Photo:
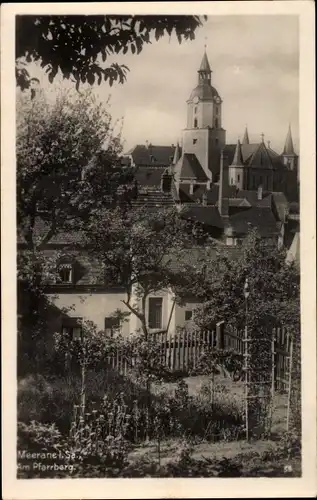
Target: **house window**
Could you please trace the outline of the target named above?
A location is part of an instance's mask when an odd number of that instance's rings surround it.
[[[197,111],[197,105],[194,109],[194,112],[196,115]]]
[[[150,300],[149,301],[148,320],[149,328],[154,329],[161,329],[162,327],[162,308],[163,298],[159,297],[152,297],[148,299]]]
[[[218,117],[219,111],[218,106],[217,108],[216,106],[215,111],[215,112]]]
[[[195,117],[194,122],[194,128],[197,128],[197,120]]]
[[[233,179],[232,176],[230,181],[231,185],[233,185],[234,181],[233,183]]]
[[[115,333],[117,333],[120,329],[120,322],[119,318],[111,317],[105,317],[104,328],[106,335],[110,337],[113,337]]]
[[[66,284],[68,283],[72,283],[73,279],[73,268],[72,264],[66,263],[64,264],[60,264],[58,270],[59,277],[61,282]]]
[[[215,140],[215,144],[218,145],[219,141],[217,137]]]
[[[63,322],[62,327],[62,334],[68,336],[70,340],[78,340],[82,339],[82,328],[80,323],[81,323],[82,318],[68,318]]]
[[[240,182],[240,174],[238,174],[237,177],[238,182]]]
[[[196,144],[197,143],[197,139],[193,139],[193,144]]]
[[[186,310],[185,313],[185,321],[190,321],[192,318],[193,313],[192,310]]]
[[[218,128],[218,118],[216,118],[215,121],[215,127]]]

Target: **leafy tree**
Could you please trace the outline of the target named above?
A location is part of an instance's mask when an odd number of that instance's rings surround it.
[[[109,81],[110,86],[117,80],[121,83],[125,82],[128,69],[125,65],[113,63],[109,66],[103,65],[111,55],[128,53],[139,54],[145,45],[166,36],[176,35],[178,42],[195,39],[195,32],[207,17],[191,16],[137,16],[126,15],[92,16],[76,15],[56,16],[22,15],[16,17],[16,77],[17,85],[24,89],[28,87],[30,82],[27,68],[23,61],[25,57],[27,62],[38,61],[48,74],[49,81],[52,82],[60,69],[64,78],[75,80],[77,90],[81,82],[88,82],[91,86],[96,82]]]
[[[80,230],[86,219],[97,210],[112,202],[117,194],[118,187],[131,181],[131,170],[122,168],[119,156],[121,152],[120,131],[116,133],[107,106],[97,102],[91,92],[76,94],[61,91],[52,104],[40,93],[34,100],[22,93],[17,108],[17,132],[16,147],[17,169],[17,218],[19,228],[30,249],[40,249],[56,234],[63,231]],[[41,219],[41,234],[35,229],[39,218]]]
[[[209,324],[224,320],[226,325],[240,329],[244,329],[246,318],[246,306],[244,292],[245,281],[248,280],[250,294],[248,300],[248,323],[251,330],[264,329],[270,329],[284,325],[298,335],[300,323],[299,294],[300,279],[299,270],[295,264],[289,264],[285,262],[285,251],[277,249],[275,243],[268,243],[259,236],[256,231],[252,231],[241,249],[241,253],[233,260],[225,250],[219,253],[218,257],[206,271],[204,287],[201,291],[202,304],[198,311],[196,316],[198,324],[205,327]]]
[[[265,405],[268,400],[270,387],[271,365],[271,345],[273,329],[279,327],[285,327],[291,335],[296,346],[296,379],[300,381],[300,360],[298,354],[300,350],[300,279],[299,270],[295,264],[288,264],[285,260],[285,251],[277,249],[275,244],[266,242],[255,232],[251,232],[244,245],[241,249],[241,254],[234,260],[224,253],[219,255],[211,267],[206,270],[205,282],[202,297],[203,302],[196,311],[195,322],[202,328],[208,328],[211,323],[224,320],[227,329],[235,333],[243,331],[246,324],[248,329],[248,338],[252,338],[249,344],[249,363],[252,385],[248,388],[254,397],[249,404],[249,414],[250,426],[256,426],[261,422],[267,409]],[[249,296],[246,303],[244,292],[244,286],[247,278],[249,286]]]
[[[79,234],[89,217],[102,208],[117,202],[120,198],[119,189],[126,188],[125,195],[131,196],[132,171],[121,167],[119,155],[121,151],[120,132],[116,132],[106,105],[99,104],[90,92],[80,93],[73,92],[61,92],[53,102],[49,102],[44,94],[37,92],[33,98],[25,93],[20,95],[17,105],[17,136],[16,141],[17,177],[17,220],[20,244],[18,254],[18,305],[20,317],[19,326],[19,343],[20,361],[26,357],[35,366],[35,354],[39,352],[39,348],[45,327],[46,315],[50,307],[44,292],[45,285],[56,275],[57,262],[61,255],[59,251],[48,255],[44,247],[56,234],[68,232]]]
[[[195,224],[180,217],[180,213],[175,207],[159,209],[155,209],[145,206],[124,211],[120,207],[113,210],[108,210],[93,218],[87,230],[85,244],[91,248],[91,252],[101,263],[102,272],[106,281],[122,285],[126,292],[126,298],[123,302],[129,312],[137,317],[140,323],[140,327],[145,339],[149,337],[149,331],[146,316],[146,302],[149,295],[164,290],[172,290],[185,295],[190,282],[201,280],[204,270],[204,261],[196,262],[191,260],[191,250],[196,246],[195,229]]]

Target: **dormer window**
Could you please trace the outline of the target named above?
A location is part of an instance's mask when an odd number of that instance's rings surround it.
[[[196,144],[197,143],[197,139],[193,139],[193,144]]]
[[[152,155],[150,155],[150,159],[153,164],[155,161],[156,161],[154,156]]]
[[[194,128],[197,128],[198,124],[196,117],[194,120]]]
[[[67,284],[71,284],[73,281],[73,265],[70,263],[63,263],[58,266],[58,270],[59,280],[62,283]]]

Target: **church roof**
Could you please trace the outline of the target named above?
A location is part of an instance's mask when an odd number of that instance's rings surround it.
[[[144,145],[137,145],[130,150],[126,155],[131,155],[136,166],[137,165],[148,165],[169,166],[172,162],[173,157],[176,149],[174,145],[168,146],[158,146],[150,144],[148,146]]]
[[[253,153],[248,161],[248,166],[253,167],[258,167],[266,169],[272,169],[273,167],[271,157],[264,143],[260,143],[257,148]]]
[[[208,178],[201,165],[195,154],[189,153],[185,153],[178,162],[175,167],[175,173],[180,180],[182,179],[195,180],[198,182],[207,182]]]
[[[190,101],[194,99],[194,97],[198,96],[200,100],[212,100],[216,97],[220,97],[218,92],[214,87],[207,83],[200,83],[191,93],[189,99]]]
[[[262,141],[261,143],[245,144],[241,144],[241,153],[243,164],[248,166],[265,168],[272,169],[280,168],[285,169],[285,166],[284,166],[280,156],[276,152],[269,148],[268,149]],[[224,148],[224,157],[227,164],[228,165],[232,164],[237,146],[236,144],[227,144]]]
[[[204,52],[204,53],[199,70],[200,71],[204,72],[202,71],[210,72],[211,70],[210,66],[206,52]]]
[[[295,155],[295,154],[292,137],[291,128],[289,124],[289,127],[285,143],[284,147],[283,154],[288,155]]]

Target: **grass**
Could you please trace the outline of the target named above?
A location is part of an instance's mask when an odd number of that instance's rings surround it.
[[[180,434],[178,438],[162,438],[160,445],[160,465],[158,465],[158,443],[153,441],[144,442],[133,447],[128,456],[129,468],[125,471],[126,477],[211,477],[218,474],[218,464],[227,461],[227,465],[221,466],[224,470],[228,469],[232,474],[247,477],[285,477],[284,469],[285,465],[291,465],[292,475],[300,476],[300,456],[294,456],[288,463],[285,458],[278,455],[279,440],[286,428],[286,395],[277,394],[274,403],[272,434],[271,439],[264,440],[260,439],[246,442],[243,435],[223,437],[215,442],[208,442],[205,433],[196,433],[196,428],[212,418],[206,411],[209,406],[208,397],[203,391],[204,386],[208,385],[208,377],[197,376],[184,379],[188,387],[188,393],[195,402],[192,410],[202,409],[203,414],[188,413],[180,414],[180,418],[191,423],[189,430],[194,423],[192,436],[186,442],[193,441],[190,457],[185,464],[180,464],[175,460],[185,436]],[[18,392],[18,411],[19,421],[28,422],[34,420],[44,423],[54,422],[62,432],[68,431],[74,404],[78,404],[80,389],[78,377],[61,377],[53,379],[46,379],[41,376],[30,376],[19,381]],[[146,397],[145,391],[127,378],[119,375],[115,372],[108,371],[99,373],[89,373],[87,379],[87,388],[90,400],[101,401],[105,393],[114,398],[122,392],[130,405],[137,398],[140,404]],[[235,415],[243,410],[244,387],[242,382],[236,382],[217,376],[214,385],[215,391],[214,398],[215,410],[213,414],[223,425],[235,426]],[[166,396],[173,397],[177,388],[177,383],[168,383],[158,386],[152,385],[154,401],[163,401]],[[97,477],[105,477],[99,472]]]

